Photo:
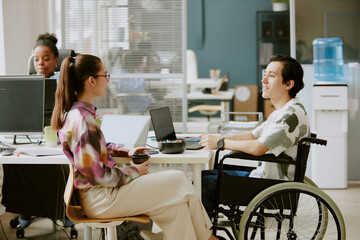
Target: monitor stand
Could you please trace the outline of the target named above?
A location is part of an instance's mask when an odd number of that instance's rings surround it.
[[[34,144],[39,143],[40,145],[42,141],[41,140],[38,142],[33,142],[28,135],[25,135],[26,137],[29,141],[30,142],[26,142],[20,143],[21,142],[16,142],[16,139],[17,135],[14,135],[13,141],[12,144],[14,145],[29,144]]]

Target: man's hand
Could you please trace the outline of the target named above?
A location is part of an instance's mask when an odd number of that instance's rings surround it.
[[[220,138],[220,136],[210,135],[212,134],[205,134],[200,136],[201,138],[200,144],[204,146],[206,150],[207,149],[217,149],[217,143]]]

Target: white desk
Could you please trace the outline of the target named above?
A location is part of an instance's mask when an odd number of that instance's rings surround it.
[[[153,164],[160,164],[164,163],[175,164],[193,164],[193,174],[194,186],[200,197],[201,195],[201,165],[206,165],[209,161],[213,154],[213,152],[208,150],[187,150],[181,154],[162,154],[162,153],[151,155],[151,160],[149,161]],[[21,154],[17,157],[16,153],[10,156],[0,156],[0,164],[68,164],[69,162],[67,158],[64,154],[55,156],[35,157]],[[17,150],[15,152],[24,150],[29,149],[45,149],[48,147],[32,144],[28,144],[26,145],[16,146]],[[114,157],[118,164],[129,163],[130,158],[124,157]],[[156,147],[156,142],[152,142],[151,145]],[[55,148],[61,150],[60,146]]]
[[[193,174],[194,186],[199,196],[201,197],[201,165],[206,165],[213,156],[213,152],[208,150],[187,150],[181,154],[162,154],[162,153],[151,155],[150,163],[153,164],[167,163],[176,164],[193,164]],[[55,156],[38,157],[34,157],[22,154],[18,155],[14,154],[10,156],[0,156],[0,164],[67,164],[70,162],[64,154]],[[17,151],[29,149],[44,149],[47,147],[33,144],[28,144],[26,145],[16,146]],[[84,224],[84,240],[92,240],[92,231],[90,227]],[[122,157],[115,157],[116,162],[121,164],[125,163],[129,163],[130,158]],[[0,140],[8,144],[2,137]],[[156,142],[151,142],[152,146],[155,146]],[[59,145],[56,149],[62,149]]]
[[[69,164],[69,161],[63,153],[63,155],[49,156],[39,157],[35,157],[23,154],[18,155],[17,157],[15,152],[19,150],[15,150],[14,154],[10,156],[0,156],[0,164]],[[40,146],[32,144],[31,144],[33,148],[30,149],[42,148],[44,149],[47,147],[43,146]],[[63,150],[59,147],[55,148],[61,150]],[[17,148],[20,149],[25,149],[21,147],[19,147]]]
[[[229,102],[233,99],[235,91],[235,89],[230,89],[227,91],[220,91],[216,94],[203,94],[201,90],[195,91],[191,91],[191,92],[187,94],[187,97],[188,101],[195,100],[216,100],[221,101],[221,103],[224,107],[224,111],[226,112],[230,112],[230,106]]]
[[[202,89],[206,87],[211,88],[215,88],[220,85],[221,80],[222,79],[220,79],[216,81],[209,78],[200,78],[196,80],[188,81],[187,83],[192,91],[198,89]]]

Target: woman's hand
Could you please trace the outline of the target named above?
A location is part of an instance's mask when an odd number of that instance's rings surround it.
[[[149,172],[148,170],[150,166],[149,167],[150,160],[148,160],[140,164],[136,164],[132,161],[130,161],[131,166],[136,167],[138,171],[141,176],[144,175],[148,174]]]
[[[209,134],[205,134],[200,136],[201,138],[200,144],[204,146],[206,150],[207,149],[217,149],[217,143],[220,138],[220,136],[217,136]]]
[[[136,153],[146,153],[146,154],[148,153],[144,151],[149,150],[150,150],[150,148],[144,147],[137,147],[139,148],[130,149],[128,153],[128,156],[131,157]]]

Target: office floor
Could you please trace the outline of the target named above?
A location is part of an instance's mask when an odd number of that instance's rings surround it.
[[[354,240],[359,239],[360,233],[359,223],[360,215],[360,181],[355,183],[350,183],[346,190],[324,190],[338,205],[344,217],[347,230],[347,240]],[[42,240],[62,240],[69,239],[64,232],[58,229],[53,232],[53,225],[51,221],[47,219],[40,219],[32,224],[30,227],[25,230],[25,239]],[[4,239],[15,240],[16,239],[16,229],[11,228],[9,224],[10,220],[13,218],[14,214],[8,213],[4,213],[0,218],[3,229],[0,225],[0,239]],[[93,233],[93,239],[96,240],[100,239],[100,230],[94,228]],[[78,239],[83,239],[83,235],[82,231],[83,227],[82,224],[77,224],[76,227],[78,229],[79,235]],[[66,233],[70,234],[70,229],[65,229]],[[159,232],[159,228],[155,226],[154,230]],[[4,231],[6,235],[5,238]]]

